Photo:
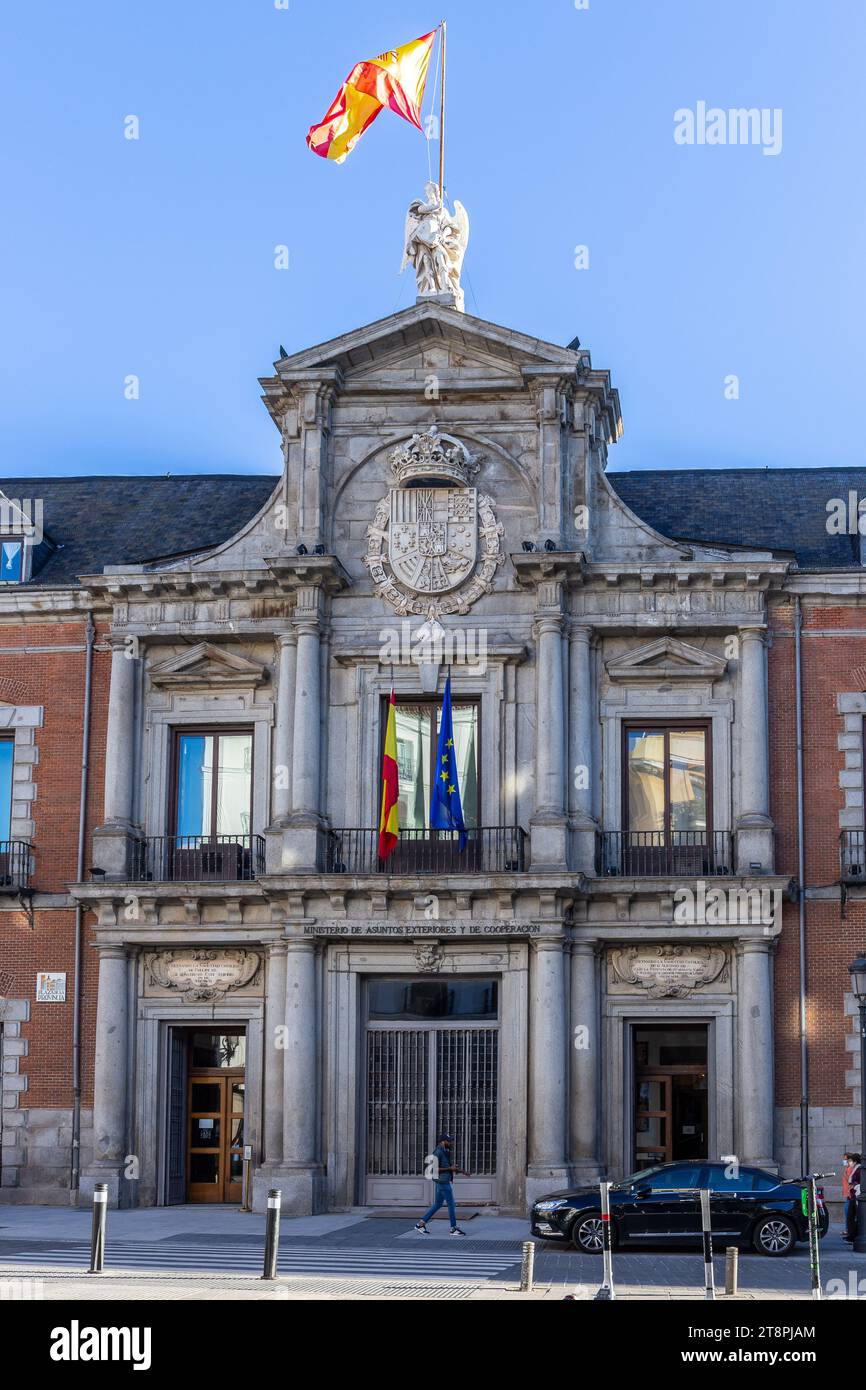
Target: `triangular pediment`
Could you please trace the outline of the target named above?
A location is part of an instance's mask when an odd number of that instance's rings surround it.
[[[608,661],[605,666],[611,680],[712,680],[723,676],[727,665],[725,660],[673,637],[661,637]]]
[[[561,367],[564,372],[575,372],[582,357],[578,351],[550,343],[436,303],[421,302],[388,317],[278,360],[274,365],[279,376],[290,376],[297,371],[309,371],[328,366],[337,367],[345,374],[385,361],[394,354],[399,358],[427,350],[437,343],[446,344],[449,352],[462,353],[490,362],[509,363],[518,370],[524,365],[541,364]]]
[[[214,688],[253,688],[268,680],[268,669],[260,663],[207,642],[201,642],[166,660],[155,664],[149,671],[151,683],[159,687],[180,687],[193,688],[203,686]]]

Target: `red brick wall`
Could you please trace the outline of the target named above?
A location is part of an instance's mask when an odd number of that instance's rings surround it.
[[[843,996],[849,989],[848,965],[866,944],[866,903],[847,903],[844,920],[838,895],[839,869],[839,813],[845,801],[838,779],[846,761],[836,742],[845,725],[836,705],[838,694],[866,688],[866,610],[852,608],[815,606],[804,601],[802,650],[806,887],[836,889],[836,897],[825,900],[807,899],[808,1026],[811,1106],[851,1105],[853,1095],[843,1082],[853,1059],[844,1042],[853,1025],[843,1012]],[[794,609],[782,603],[771,611],[769,680],[771,807],[777,830],[776,863],[778,872],[797,875],[797,834]],[[786,903],[775,969],[777,1104],[794,1106],[799,1100],[798,909]],[[857,635],[843,635],[843,629],[858,629]],[[825,631],[833,635],[808,635]]]
[[[85,619],[39,624],[18,622],[0,627],[0,702],[43,706],[43,725],[35,734],[39,758],[34,770],[37,793],[33,806],[35,871],[31,883],[37,893],[63,893],[76,876],[85,672]],[[20,1097],[23,1107],[69,1107],[72,1103],[72,1054],[74,914],[72,906],[36,910],[32,927],[23,913],[0,914],[0,974],[6,995],[30,999],[30,1019],[21,1030],[28,1043],[28,1054],[21,1062],[21,1071],[28,1076],[28,1090]],[[99,650],[100,630],[94,650],[86,855],[90,856],[89,835],[101,819],[110,660],[110,652]],[[82,956],[82,1075],[85,1105],[92,1103],[92,1076],[95,1026],[97,965],[86,918]],[[66,1004],[35,1003],[35,972],[47,969],[67,972]]]

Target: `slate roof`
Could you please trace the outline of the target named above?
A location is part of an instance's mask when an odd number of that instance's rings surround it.
[[[33,582],[48,585],[67,585],[82,575],[102,572],[104,565],[145,564],[206,549],[230,538],[262,507],[278,483],[277,475],[214,475],[112,477],[108,476],[0,480],[0,489],[9,499],[42,499],[44,530],[57,547],[33,576]],[[608,480],[625,503],[659,532],[674,539],[793,553],[800,569],[859,568],[859,536],[827,534],[827,501],[836,497],[847,499],[849,489],[866,498],[866,469],[773,469],[609,471]]]
[[[628,507],[664,535],[676,540],[715,543],[793,553],[799,568],[817,570],[859,567],[859,535],[832,535],[827,533],[827,502],[837,497],[847,501],[849,489],[866,498],[866,468],[833,468],[811,469],[766,468],[762,469],[608,471],[607,479]]]
[[[205,549],[228,539],[262,507],[278,483],[278,475],[214,475],[199,475],[115,477],[21,478],[0,481],[0,491],[12,500],[42,499],[44,532],[57,547],[32,577],[35,584],[67,585],[82,575],[100,573],[105,565],[140,564]]]

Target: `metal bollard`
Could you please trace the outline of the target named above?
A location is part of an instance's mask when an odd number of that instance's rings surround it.
[[[88,1274],[98,1274],[103,1272],[104,1264],[108,1195],[108,1185],[104,1183],[98,1183],[94,1186],[91,1243],[91,1262]]]
[[[725,1295],[732,1297],[737,1296],[738,1290],[738,1259],[739,1251],[737,1247],[727,1247],[725,1254]]]
[[[529,1292],[533,1290],[534,1284],[534,1258],[535,1246],[533,1241],[525,1241],[522,1245],[522,1262],[520,1282],[520,1292]]]
[[[603,1181],[600,1185],[602,1233],[603,1241],[603,1259],[604,1265],[603,1284],[596,1294],[595,1299],[604,1301],[616,1299],[612,1273],[612,1243],[610,1219],[610,1201],[609,1196],[611,1184]]]
[[[715,1294],[711,1228],[710,1193],[708,1189],[701,1189],[700,1196],[705,1280],[705,1299],[715,1301]]]
[[[266,1220],[266,1237],[263,1274],[261,1278],[265,1280],[274,1280],[277,1276],[277,1263],[279,1243],[279,1226],[281,1203],[281,1191],[277,1189],[270,1189],[268,1193]]]

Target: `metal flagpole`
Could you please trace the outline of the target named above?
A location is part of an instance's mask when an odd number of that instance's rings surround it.
[[[441,81],[440,104],[439,141],[439,189],[440,201],[444,200],[444,150],[445,128],[445,91],[446,69],[446,23],[444,19],[441,23],[441,60],[442,66]]]

